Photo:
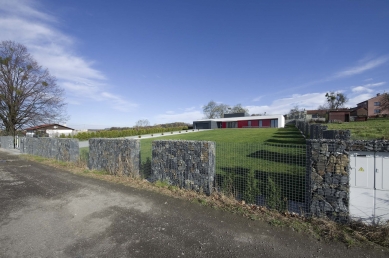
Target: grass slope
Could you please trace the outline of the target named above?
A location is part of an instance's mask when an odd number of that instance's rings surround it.
[[[378,118],[376,119],[370,119],[366,121],[351,122],[336,124],[338,123],[332,123],[326,124],[328,127],[328,129],[345,130],[350,130],[351,132],[352,139],[364,139],[368,140],[373,139],[383,139],[381,138],[389,139],[389,118]]]
[[[193,133],[185,133],[183,130],[181,134],[170,135],[168,136],[141,139],[141,149],[142,161],[145,161],[147,157],[151,158],[151,146],[153,141],[158,140],[184,140],[207,141],[215,141],[217,146],[221,144],[235,144],[236,146],[246,144],[258,144],[262,143],[273,144],[305,144],[305,140],[297,129],[293,127],[287,127],[285,128],[272,128],[250,129],[232,129],[212,130]]]
[[[285,128],[239,129],[232,129],[214,130],[185,134],[175,135],[145,139],[141,139],[141,157],[143,165],[151,161],[151,148],[153,140],[199,140],[214,141],[216,144],[216,187],[220,190],[244,200],[249,203],[258,203],[257,196],[265,196],[273,198],[273,208],[280,209],[286,209],[286,200],[291,200],[300,202],[304,202],[305,170],[305,140],[295,127],[287,127]],[[285,202],[280,204],[279,200],[285,200]],[[149,169],[150,166],[145,165],[144,167]],[[146,170],[143,175],[147,175]]]

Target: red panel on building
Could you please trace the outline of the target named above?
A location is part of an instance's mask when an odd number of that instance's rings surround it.
[[[238,128],[242,128],[246,126],[248,126],[248,121],[247,120],[245,121],[238,121]]]
[[[252,120],[251,122],[251,126],[259,126],[259,120]]]
[[[270,127],[271,123],[271,120],[267,119],[268,120],[262,120],[262,127]]]
[[[222,128],[226,128],[226,122],[222,122]]]

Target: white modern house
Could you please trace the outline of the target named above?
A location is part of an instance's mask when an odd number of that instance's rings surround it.
[[[74,129],[58,124],[44,124],[46,125],[41,125],[25,129],[26,131],[26,136],[32,137],[37,134],[42,135],[47,135],[50,137],[58,137],[62,134],[67,135],[74,133]]]
[[[277,115],[255,116],[244,116],[244,113],[239,113],[235,114],[226,114],[224,118],[198,120],[193,122],[193,129],[214,129],[221,128],[219,129],[226,128],[283,128],[285,125],[285,119],[283,115]]]

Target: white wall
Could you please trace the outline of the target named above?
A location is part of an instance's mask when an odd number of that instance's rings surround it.
[[[59,130],[54,129],[50,130],[46,130],[47,134],[49,134],[49,137],[58,137],[62,134],[63,134],[67,135],[72,134],[73,130]]]

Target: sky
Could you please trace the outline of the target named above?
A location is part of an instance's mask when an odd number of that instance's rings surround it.
[[[98,0],[91,1],[69,0],[0,0],[0,41],[11,40],[25,45],[38,63],[49,70],[57,79],[57,84],[64,88],[69,120],[61,122],[75,129],[91,129],[134,126],[138,120],[147,119],[151,125],[172,122],[191,122],[204,118],[202,107],[211,100],[233,106],[239,104],[248,109],[250,114],[285,114],[296,105],[303,109],[314,109],[325,103],[325,94],[330,91],[341,92],[349,98],[346,107],[354,107],[358,103],[374,96],[378,93],[389,92],[389,0],[316,0],[233,1],[225,0],[118,0],[114,1]]]

